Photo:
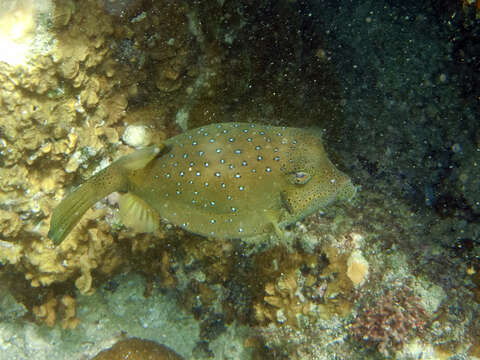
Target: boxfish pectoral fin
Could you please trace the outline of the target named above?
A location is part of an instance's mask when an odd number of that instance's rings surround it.
[[[128,172],[144,168],[160,152],[160,148],[156,146],[152,146],[134,152],[119,159],[106,168],[94,175],[65,198],[61,202],[54,210],[51,219],[48,237],[53,240],[55,244],[59,244],[70,232],[78,222],[86,211],[98,201],[113,192],[118,191],[127,191],[128,181]]]
[[[151,146],[141,149],[135,151],[116,160],[111,166],[116,165],[123,169],[132,171],[141,169],[145,167],[152,160],[157,156],[164,147],[164,145],[162,144],[157,146]]]
[[[265,215],[267,219],[268,222],[272,224],[273,229],[275,233],[279,239],[284,239],[285,235],[279,224],[280,212],[276,210],[265,210]]]
[[[139,233],[152,232],[156,231],[158,228],[160,219],[158,213],[141,198],[131,193],[127,193],[120,196],[119,209],[120,217],[124,225]]]

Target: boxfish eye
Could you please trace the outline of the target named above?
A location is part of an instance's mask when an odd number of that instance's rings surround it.
[[[301,185],[305,184],[309,181],[311,177],[310,174],[307,173],[302,171],[297,171],[299,172],[294,172],[290,174],[290,182],[293,184],[297,184]]]

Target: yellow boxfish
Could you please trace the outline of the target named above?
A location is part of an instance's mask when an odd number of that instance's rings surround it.
[[[242,238],[273,232],[281,235],[284,227],[312,213],[338,197],[349,198],[355,194],[355,188],[347,176],[335,168],[326,155],[318,130],[281,127],[247,123],[220,123],[193,129],[164,141],[161,145],[144,148],[122,157],[89,179],[63,200],[53,212],[48,236],[56,243],[61,242],[90,207],[96,202],[116,190],[122,194],[119,202],[120,216],[125,225],[139,232],[149,232],[157,229],[160,217],[190,232],[214,238]]]

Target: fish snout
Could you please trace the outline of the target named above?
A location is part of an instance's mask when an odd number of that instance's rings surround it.
[[[307,184],[292,186],[285,190],[281,194],[282,202],[292,218],[292,222],[303,218],[320,209],[336,199],[349,200],[356,194],[356,188],[346,174],[341,173],[336,176],[329,179],[316,179],[313,177]]]

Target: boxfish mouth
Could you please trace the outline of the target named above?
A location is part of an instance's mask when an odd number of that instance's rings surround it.
[[[302,213],[307,209],[311,207],[315,202],[315,196],[311,196],[315,193],[315,184],[311,182],[307,184],[296,185],[293,187],[285,190],[281,192],[281,200],[283,206],[292,217],[302,217]]]
[[[298,220],[307,216],[327,205],[336,199],[349,200],[355,195],[356,189],[349,178],[342,173],[341,176],[336,177],[331,180],[327,181],[318,180],[314,179],[306,184],[297,186],[284,190],[281,194],[282,205],[286,209],[293,219]]]

